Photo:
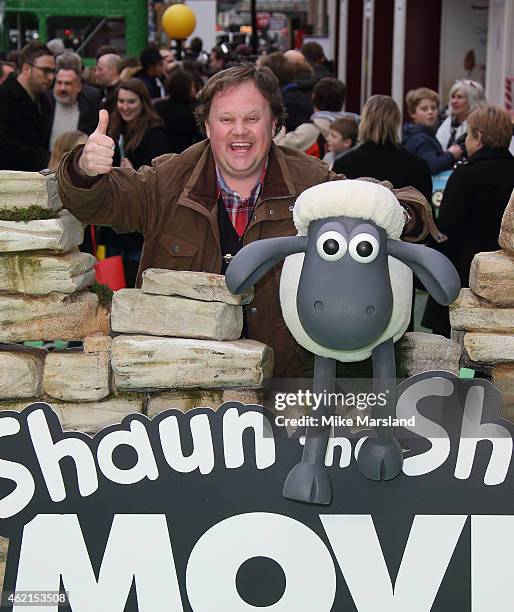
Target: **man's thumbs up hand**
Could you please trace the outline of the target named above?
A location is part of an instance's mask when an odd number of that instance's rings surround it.
[[[99,120],[98,125],[95,131],[95,133],[99,134],[106,135],[109,121],[109,113],[104,109],[99,110]]]
[[[109,173],[112,167],[114,152],[114,143],[113,139],[106,135],[109,121],[109,115],[107,111],[103,109],[99,111],[99,121],[96,129],[89,137],[78,163],[80,170],[85,174],[92,177],[101,174],[105,174]]]

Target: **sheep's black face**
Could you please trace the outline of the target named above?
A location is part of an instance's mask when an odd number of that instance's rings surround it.
[[[386,232],[372,223],[358,219],[341,217],[318,220],[309,225],[309,239],[301,274],[297,297],[297,306],[300,320],[307,334],[317,343],[331,349],[352,350],[364,347],[377,340],[386,329],[392,315],[393,299],[389,275]]]

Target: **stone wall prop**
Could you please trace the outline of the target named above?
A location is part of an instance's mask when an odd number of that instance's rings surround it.
[[[178,296],[202,301],[217,302],[235,305],[244,305],[249,303],[253,300],[254,294],[253,288],[240,295],[233,295],[226,286],[224,276],[216,274],[190,271],[177,271],[151,268],[143,272],[142,279],[142,291],[146,293],[171,296]]]
[[[35,297],[19,295],[0,295],[0,341],[7,342],[17,342],[47,340],[80,340],[85,337],[99,333],[106,335],[109,333],[109,314],[107,310],[100,306],[97,295],[87,290],[69,295],[54,293],[41,297]]]
[[[215,302],[204,302],[181,297],[153,295],[148,294],[138,289],[123,289],[116,292],[113,298],[111,316],[111,327],[114,332],[213,340],[234,340],[240,337],[242,329],[243,319],[241,307]]]
[[[440,370],[449,371],[457,375],[459,374],[460,366],[460,358],[462,350],[461,345],[457,342],[436,334],[432,334],[417,332],[407,332],[400,341],[400,364],[403,370],[409,377],[425,371]]]
[[[453,329],[460,330],[486,332],[505,334],[514,333],[514,307],[510,308],[501,308],[474,294],[469,288],[462,289],[458,298],[450,307],[450,322]]]
[[[19,399],[24,398],[39,397],[42,392],[42,386],[43,374],[46,352],[44,349],[26,347],[14,344],[2,344],[0,347],[0,400],[7,399]]]
[[[514,255],[514,190],[508,204],[504,212],[502,219],[500,232],[498,241],[501,248],[509,253],[509,254]]]
[[[261,388],[270,377],[273,369],[273,352],[271,348],[254,340],[239,340],[222,342],[202,340],[137,335],[129,336],[120,335],[114,338],[112,343],[111,362],[116,388],[120,390],[158,390],[184,388]]]
[[[62,209],[62,203],[59,197],[57,189],[57,182],[55,174],[45,174],[38,172],[0,170],[0,208],[13,209],[20,209],[27,208],[31,206],[37,206],[44,209],[56,211]]]
[[[75,402],[63,402],[50,398],[43,398],[39,400],[48,403],[54,410],[58,416],[64,431],[80,431],[92,435],[104,428],[121,422],[123,418],[131,414],[143,412],[144,395],[139,394],[128,394],[123,396],[111,398],[103,401],[89,403]],[[0,410],[9,410],[20,411],[32,403],[28,401],[22,402],[1,402]]]
[[[67,252],[81,244],[83,240],[83,226],[76,218],[64,209],[59,212],[58,218],[53,219],[29,221],[6,221],[0,220],[0,253],[7,252],[32,251],[45,250],[53,252]]]
[[[225,402],[240,402],[244,404],[257,404],[262,405],[263,398],[261,389],[227,389],[197,389],[169,391],[150,395],[147,405],[147,414],[149,418],[153,418],[160,412],[171,409],[175,409],[186,412],[198,407],[208,407],[215,410]]]
[[[489,302],[500,307],[514,307],[514,256],[502,250],[493,252],[482,252],[475,255],[470,268],[469,286],[472,292],[485,299]]]
[[[3,254],[0,258],[0,291],[37,295],[47,295],[54,292],[69,294],[79,291],[92,285],[95,280],[94,266],[96,259],[90,254],[75,250],[63,255],[47,255],[40,252],[36,253],[27,252]]]
[[[110,378],[109,357],[108,353],[87,353],[80,351],[63,350],[50,352],[47,356],[45,363],[43,379],[43,391],[52,398],[68,401],[98,401],[107,397],[110,392]]]

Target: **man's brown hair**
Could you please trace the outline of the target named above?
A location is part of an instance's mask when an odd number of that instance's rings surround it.
[[[265,66],[269,68],[277,78],[281,87],[290,83],[293,82],[294,72],[292,63],[285,57],[283,52],[277,51],[270,54],[261,56],[259,59],[259,64],[261,67]]]
[[[438,93],[433,90],[429,88],[423,87],[415,89],[409,91],[406,96],[406,102],[408,113],[411,115],[415,113],[417,107],[423,99],[428,99],[435,102],[438,107],[440,103],[440,97]]]
[[[321,111],[323,110],[335,112],[340,112],[344,104],[346,97],[346,85],[341,81],[332,77],[323,77],[314,85],[312,100],[314,107]]]
[[[216,94],[246,82],[252,82],[269,103],[272,115],[276,121],[276,133],[281,129],[285,119],[285,113],[278,80],[271,70],[266,67],[258,68],[248,64],[242,64],[221,71],[211,77],[199,95],[199,103],[196,108],[195,113],[198,125],[201,131],[205,136],[205,123],[208,118],[213,99]]]
[[[401,117],[399,108],[395,101],[390,96],[380,95],[374,95],[369,98],[362,109],[361,120],[359,126],[359,140],[361,144],[368,142],[372,142],[378,145],[384,145],[389,144],[398,145],[399,141],[398,130],[400,125]]]
[[[19,56],[18,64],[21,70],[24,64],[34,64],[36,59],[43,56],[50,56],[53,58],[54,56],[48,47],[39,41],[35,41],[30,43],[21,49]]]
[[[486,106],[480,106],[471,112],[467,119],[468,127],[474,138],[478,138],[479,133],[481,135],[483,146],[493,148],[508,148],[512,137],[513,130],[511,121],[507,113],[502,109],[496,106]]]

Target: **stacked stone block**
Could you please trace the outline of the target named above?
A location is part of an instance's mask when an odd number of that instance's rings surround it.
[[[450,319],[454,336],[460,341],[464,349],[462,365],[472,367],[489,375],[502,394],[502,414],[510,420],[514,420],[514,192],[503,216],[499,238],[500,251],[478,253],[474,258],[470,269],[469,288],[462,289],[459,298],[450,308]]]

